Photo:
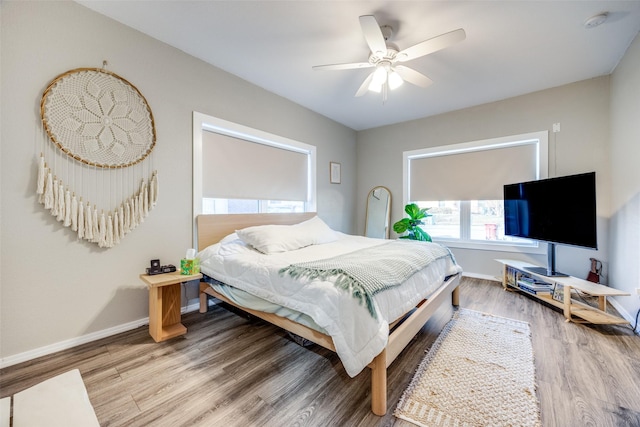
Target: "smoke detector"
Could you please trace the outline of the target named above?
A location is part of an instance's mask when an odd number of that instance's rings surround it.
[[[608,17],[608,12],[604,12],[593,16],[587,19],[584,23],[584,27],[588,29],[596,27],[600,25],[606,21]]]

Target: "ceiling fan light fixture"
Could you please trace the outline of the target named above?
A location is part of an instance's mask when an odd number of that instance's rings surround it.
[[[387,79],[387,70],[382,66],[380,65],[379,64],[373,74],[372,83],[371,81],[371,86],[381,86]]]
[[[377,93],[381,93],[383,85],[384,84],[377,85],[372,82],[369,86],[368,89],[369,91]]]
[[[404,81],[400,75],[394,70],[393,70],[389,73],[388,78],[388,84],[390,89],[392,90],[396,89],[401,86],[404,82]]]

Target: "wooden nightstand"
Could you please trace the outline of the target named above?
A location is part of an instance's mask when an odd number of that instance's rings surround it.
[[[181,283],[187,282],[193,280],[198,280],[202,278],[202,274],[184,275],[176,272],[154,275],[141,274],[140,277],[142,281],[146,283],[149,288],[149,333],[156,342],[160,342],[171,338],[185,334],[187,330],[185,326],[181,324]]]

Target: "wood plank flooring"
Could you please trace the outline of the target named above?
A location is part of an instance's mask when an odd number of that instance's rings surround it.
[[[192,313],[182,316],[188,334],[162,343],[154,343],[145,327],[0,370],[0,397],[10,395],[46,379],[75,368],[80,369],[101,426],[385,426],[408,427],[412,424],[394,418],[392,411],[418,364],[452,314],[451,306],[442,307],[389,369],[388,415],[379,418],[370,412],[370,374],[368,368],[355,378],[349,378],[336,355],[317,346],[302,347],[294,343],[285,332],[259,320],[248,318],[221,306],[214,306],[206,314]],[[564,322],[562,314],[518,293],[505,291],[497,282],[463,278],[460,302],[462,307],[529,322],[532,330],[538,388],[543,426],[577,427],[582,426],[640,426],[640,340],[628,326],[587,326]]]

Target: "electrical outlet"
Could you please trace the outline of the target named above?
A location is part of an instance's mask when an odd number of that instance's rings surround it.
[[[636,292],[640,297],[640,288],[636,288]]]
[[[552,127],[553,131],[553,133],[557,133],[560,132],[560,123],[554,123]]]

